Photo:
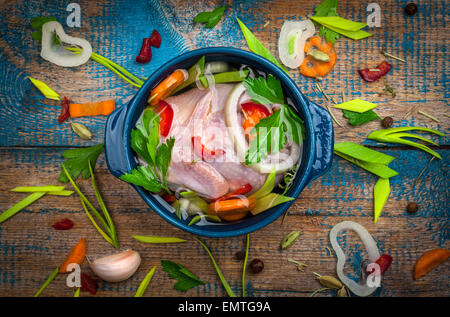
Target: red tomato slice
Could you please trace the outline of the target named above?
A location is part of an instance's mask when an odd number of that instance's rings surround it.
[[[161,136],[166,137],[167,137],[170,131],[174,115],[174,113],[172,107],[168,103],[163,100],[158,101],[157,112],[159,115],[159,132]]]

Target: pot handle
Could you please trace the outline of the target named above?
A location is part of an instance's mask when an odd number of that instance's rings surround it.
[[[105,135],[105,152],[107,165],[111,173],[118,178],[123,174],[127,172],[123,140],[123,135],[124,123],[127,112],[127,108],[132,102],[134,98],[133,97],[128,104],[121,107],[112,112],[108,117],[106,124]]]
[[[310,175],[310,181],[314,180],[326,173],[331,166],[334,152],[334,132],[332,119],[329,112],[309,100],[309,106],[311,113],[313,124],[316,143],[315,152],[315,158]]]

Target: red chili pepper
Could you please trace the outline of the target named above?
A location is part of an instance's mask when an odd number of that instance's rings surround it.
[[[162,195],[162,197],[166,202],[171,203],[175,202],[176,198],[176,196],[172,194],[168,194],[166,193]]]
[[[250,132],[257,123],[262,119],[270,116],[271,113],[269,109],[263,105],[252,102],[242,103],[241,106],[242,110],[244,111],[246,116],[243,122],[243,127],[244,131],[250,140],[254,139],[254,135],[250,135]]]
[[[374,263],[377,263],[379,265],[380,269],[380,273],[383,274],[390,266],[392,262],[392,257],[386,254],[384,254],[380,256],[380,258]],[[374,268],[371,272],[369,271],[366,272],[369,274],[370,274],[374,272]]]
[[[252,188],[251,184],[248,183],[246,184],[232,192],[212,201],[213,202],[221,201],[229,199],[239,195],[243,195],[251,191],[252,189]]]
[[[136,62],[144,64],[150,62],[151,58],[152,58],[151,47],[151,40],[148,38],[144,38],[143,43],[141,48],[140,53],[136,58]]]
[[[224,150],[220,149],[211,150],[206,148],[201,142],[201,138],[197,136],[193,136],[192,138],[192,142],[194,149],[194,153],[199,156],[201,156],[202,160],[208,160],[208,161],[214,158],[215,157],[219,157],[225,154],[226,153]]]
[[[66,119],[70,117],[69,107],[70,101],[70,100],[65,97],[63,97],[63,99],[61,103],[61,108],[62,106],[61,112],[58,118],[58,122],[61,123],[63,123]]]
[[[376,67],[377,70],[372,70],[368,68],[360,70],[358,70],[358,72],[362,78],[363,79],[368,82],[373,82],[377,80],[388,73],[392,68],[391,64],[385,61],[384,61]]]
[[[174,112],[171,106],[166,102],[162,100],[158,101],[157,112],[159,115],[159,132],[161,136],[166,137],[168,136],[172,123],[174,115]]]
[[[152,34],[150,38],[151,45],[157,48],[159,48],[161,44],[161,37],[157,30],[155,29]]]
[[[67,218],[65,218],[53,224],[52,227],[57,230],[68,230],[72,228],[74,224],[73,221]]]
[[[95,280],[89,275],[85,273],[81,273],[81,291],[86,291],[94,295],[96,294],[98,287],[97,281]]]

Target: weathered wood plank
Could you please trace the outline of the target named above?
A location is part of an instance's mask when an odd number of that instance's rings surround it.
[[[392,179],[392,193],[377,224],[373,224],[372,193],[375,177],[341,159],[336,158],[330,171],[307,187],[289,211],[283,224],[280,219],[263,229],[251,234],[250,259],[258,258],[264,261],[266,269],[260,274],[247,273],[247,289],[248,296],[309,296],[312,291],[320,287],[311,272],[335,275],[335,257],[327,255],[329,229],[341,220],[352,220],[364,225],[377,241],[381,252],[388,252],[394,259],[391,269],[386,273],[382,288],[375,294],[383,296],[449,296],[449,264],[444,264],[419,281],[412,281],[412,268],[416,260],[424,251],[437,247],[449,247],[448,216],[448,164],[449,150],[439,150],[444,160],[432,162],[414,189],[412,183],[430,158],[428,154],[417,151],[398,151],[389,149],[384,152],[397,158],[390,165],[401,173]],[[122,283],[100,283],[100,296],[131,296],[150,267],[159,265],[147,294],[154,296],[184,296],[172,288],[173,282],[160,268],[160,259],[167,259],[182,263],[208,283],[188,291],[185,296],[226,296],[207,255],[191,235],[172,227],[149,209],[133,189],[110,174],[101,155],[97,167],[97,181],[117,227],[121,249],[131,248],[140,251],[143,262],[136,275]],[[115,252],[90,224],[82,209],[77,196],[67,197],[44,197],[0,226],[0,296],[32,295],[81,236],[88,239],[88,255],[93,258]],[[57,182],[62,149],[0,149],[0,210],[4,210],[26,195],[7,191],[15,186],[52,184]],[[234,259],[234,253],[244,248],[245,236],[226,239],[202,238],[210,248],[234,291],[240,293],[241,263]],[[351,233],[341,242],[345,251],[349,254],[348,272],[357,269],[364,255],[359,242]],[[187,243],[174,245],[145,245],[131,238],[132,234],[175,236],[187,239]],[[44,296],[70,296],[74,291],[65,286],[64,278],[60,276],[45,292]],[[300,228],[303,232],[301,238],[289,249],[280,252],[279,243],[286,233]],[[55,221],[65,217],[73,219],[76,227],[68,231],[56,231],[50,227]],[[406,202],[416,200],[421,206],[418,214],[410,215],[405,211]],[[289,257],[309,264],[304,272],[299,272],[292,263],[286,262]],[[83,191],[95,201],[89,181],[80,181]],[[90,272],[84,263],[83,270]]]

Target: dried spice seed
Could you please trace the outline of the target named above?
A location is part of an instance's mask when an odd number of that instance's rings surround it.
[[[385,117],[381,122],[382,127],[385,128],[391,128],[393,124],[394,121],[392,117]]]
[[[250,262],[250,268],[252,271],[252,272],[256,274],[261,272],[264,268],[264,264],[261,260],[257,259],[255,259]]]
[[[320,274],[313,272],[313,274],[317,276],[317,279],[321,285],[327,288],[333,289],[337,289],[338,290],[345,286],[336,278],[332,276],[321,276]]]
[[[348,297],[348,292],[345,286],[342,287],[342,288],[338,290],[337,295],[337,297]]]
[[[235,256],[236,260],[240,260],[238,261],[244,260],[245,256],[245,253],[243,251],[239,251],[235,253]]]
[[[409,3],[405,6],[404,10],[407,15],[412,16],[416,14],[418,10],[418,8],[416,4],[414,3]]]
[[[414,202],[409,202],[411,203],[408,203],[407,207],[407,211],[410,213],[416,213],[418,211],[419,207],[419,205],[418,204]]]
[[[286,235],[281,242],[281,249],[285,249],[292,245],[297,239],[301,233],[300,229],[299,231],[293,231]]]
[[[75,123],[71,122],[71,126],[73,131],[84,140],[88,140],[92,139],[92,135],[93,136],[89,129],[87,127],[80,123]]]

